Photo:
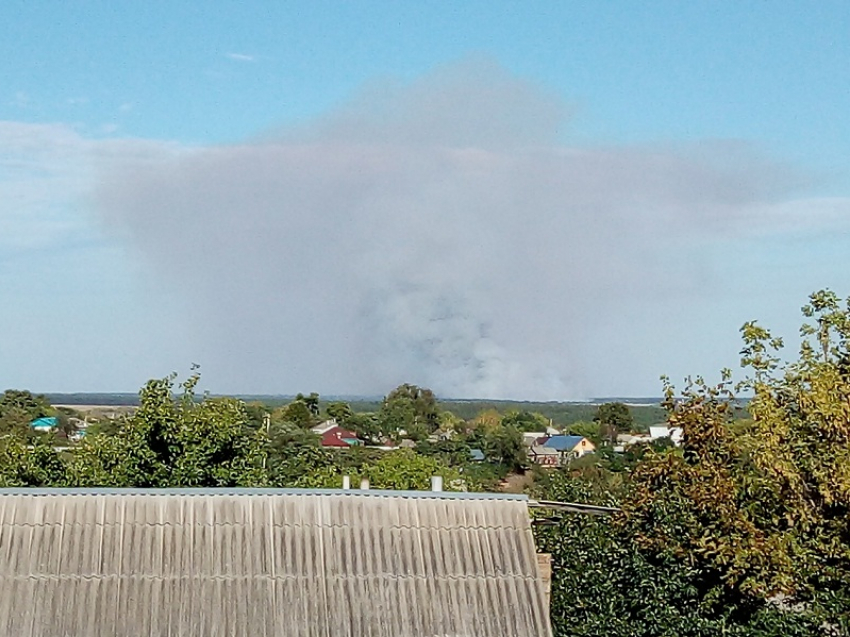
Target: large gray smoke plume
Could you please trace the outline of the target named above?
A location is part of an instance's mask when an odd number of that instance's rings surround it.
[[[685,149],[572,147],[564,143],[568,112],[557,98],[489,63],[473,62],[444,69],[406,87],[385,82],[368,87],[349,104],[319,120],[238,145],[198,149],[112,174],[98,196],[101,208],[112,226],[123,229],[193,304],[200,338],[209,344],[201,364],[243,389],[278,387],[281,392],[312,389],[328,392],[381,393],[404,381],[427,385],[444,395],[567,399],[590,391],[582,371],[587,360],[600,354],[587,349],[586,338],[605,314],[629,308],[628,299],[653,298],[705,284],[686,266],[698,250],[697,238],[733,234],[738,220],[754,215],[784,190],[785,172],[756,159],[734,144],[701,145]]]

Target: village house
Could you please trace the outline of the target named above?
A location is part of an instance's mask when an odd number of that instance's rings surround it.
[[[330,419],[312,428],[311,431],[320,437],[320,443],[323,447],[346,448],[354,446],[362,445],[363,441],[359,439],[355,433],[338,425],[334,419]]]
[[[561,467],[570,460],[595,451],[595,445],[585,437],[574,435],[549,435],[541,433],[528,433],[523,435],[523,441],[526,447],[527,456],[531,462],[543,467]]]
[[[595,451],[595,445],[585,437],[577,435],[560,435],[547,438],[542,446],[556,451],[561,454],[562,460],[566,460],[580,457],[584,455]]]
[[[527,454],[530,461],[542,467],[551,468],[560,467],[562,458],[561,453],[555,449],[543,446],[544,445],[535,444],[528,449]]]
[[[0,533],[7,557],[0,561],[0,620],[4,635],[32,637],[97,636],[148,637],[158,635],[253,637],[257,635],[393,637],[451,636],[505,637],[551,637],[545,584],[531,530],[527,497],[513,494],[348,490],[209,489],[29,489],[0,489]]]
[[[536,432],[526,432],[522,433],[523,443],[527,449],[528,449],[536,445],[542,445],[549,437],[560,435],[560,431],[552,427],[547,427],[546,431]]]

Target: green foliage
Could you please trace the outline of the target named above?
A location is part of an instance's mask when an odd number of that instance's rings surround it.
[[[295,402],[299,402],[304,404],[313,418],[318,418],[320,411],[320,407],[319,394],[315,392],[311,392],[308,396],[298,393],[295,398]]]
[[[373,444],[382,444],[388,436],[377,415],[372,413],[363,413],[361,414],[352,414],[347,421],[345,427],[355,433],[362,439]]]
[[[522,435],[513,425],[500,427],[484,435],[483,450],[487,459],[506,468],[510,472],[520,471],[527,463],[526,453]]]
[[[727,370],[721,383],[712,387],[697,377],[678,397],[669,383],[665,387],[669,424],[683,428],[683,446],[637,445],[631,457],[606,450],[571,463],[565,470],[542,475],[537,485],[541,498],[595,503],[620,502],[623,511],[612,519],[566,515],[553,525],[534,529],[541,549],[554,554],[552,617],[556,635],[754,635],[766,637],[850,634],[850,382],[850,307],[830,292],[818,292],[802,310],[810,321],[801,328],[803,339],[798,360],[784,365],[776,353],[783,343],[754,322],[744,325],[742,361],[751,376],[739,385],[752,393],[749,421],[741,419]],[[632,475],[618,486],[615,478]]]
[[[522,410],[511,410],[501,419],[501,424],[506,427],[512,427],[520,432],[545,432],[550,425],[549,420],[542,415]]]
[[[349,423],[353,417],[354,413],[349,403],[343,402],[332,402],[327,404],[326,411],[328,418],[334,419],[340,426],[349,428]]]
[[[266,426],[270,418],[270,413],[266,406],[261,402],[253,401],[254,402],[245,403],[244,407],[246,418],[246,424],[253,429],[257,430]]]
[[[61,408],[55,408],[55,412],[57,420],[56,435],[63,443],[77,433],[77,428],[74,421],[79,419],[79,413],[72,409],[63,407]]]
[[[34,436],[29,423],[38,418],[56,416],[55,410],[43,395],[35,395],[26,390],[20,390],[8,389],[0,397],[0,435],[8,435],[23,439],[29,439]]]
[[[290,422],[272,422],[268,430],[267,457],[266,468],[269,485],[281,487],[292,486],[302,477],[320,468],[330,465],[332,461],[331,453],[319,446],[319,436]]]
[[[777,353],[783,342],[755,323],[744,324],[742,361],[752,375],[739,386],[752,392],[750,423],[736,421],[729,371],[719,385],[711,387],[698,378],[677,401],[672,386],[666,389],[671,424],[683,427],[683,448],[642,462],[635,471],[632,497],[624,504],[624,527],[644,554],[685,564],[700,574],[693,582],[703,607],[717,614],[734,607],[737,621],[752,622],[777,608],[776,599],[798,609],[796,617],[850,633],[850,386],[850,350],[850,308],[841,305],[831,292],[815,293],[802,311],[812,321],[803,325],[799,360],[782,365]]]
[[[419,455],[411,450],[400,450],[387,453],[374,463],[363,468],[363,476],[369,479],[371,486],[375,488],[409,490],[429,490],[432,476],[439,476],[443,478],[444,488],[448,490],[457,490],[465,486],[458,472],[433,458]]]
[[[102,418],[91,422],[91,420],[86,430],[86,436],[109,436],[118,434],[121,424],[121,420],[110,418]]]
[[[457,437],[453,438],[439,439],[435,441],[423,441],[417,444],[416,449],[416,453],[423,456],[431,456],[448,465],[454,467],[463,467],[470,463],[470,446],[465,438]]]
[[[314,469],[300,476],[286,486],[292,486],[298,488],[311,488],[338,489],[342,487],[343,473],[339,467],[328,465],[314,468]]]
[[[32,420],[26,411],[17,407],[7,407],[0,418],[0,436],[7,436],[16,438],[20,440],[25,440],[32,437],[33,433],[30,424]]]
[[[573,435],[579,435],[584,437],[591,441],[598,448],[602,442],[602,428],[599,422],[593,421],[579,421],[569,426],[566,433]]]
[[[67,479],[65,463],[54,449],[52,443],[52,436],[36,436],[30,445],[13,437],[7,437],[0,441],[0,487],[52,487],[65,486]]]
[[[791,610],[778,603],[750,604],[745,598],[727,599],[720,605],[704,594],[706,573],[700,567],[669,553],[648,551],[637,542],[631,528],[620,519],[566,513],[550,525],[534,527],[538,550],[552,554],[553,572],[551,603],[551,617],[555,635],[632,637],[669,635],[703,637],[715,634],[745,636],[778,637],[787,635],[812,636],[823,634],[820,619],[812,613]],[[616,505],[616,498],[599,490],[583,472],[564,471],[551,473],[537,486],[539,498],[571,502]]]
[[[593,420],[600,425],[601,438],[606,440],[614,445],[618,433],[633,431],[634,424],[634,420],[628,406],[619,402],[610,402],[599,405]]]
[[[265,455],[265,434],[251,429],[243,402],[233,399],[205,397],[198,402],[193,391],[199,379],[196,374],[184,383],[182,397],[176,402],[172,395],[173,377],[150,381],[141,391],[139,409],[121,425],[116,435],[87,437],[75,448],[69,469],[71,483],[80,486],[146,487],[184,487],[261,486],[267,481],[262,466]]]
[[[287,405],[278,409],[273,412],[272,417],[273,422],[280,423],[291,423],[303,428],[308,429],[312,426],[316,420],[315,416],[309,405],[301,399],[297,399]]]
[[[31,420],[43,417],[51,416],[55,415],[55,411],[47,400],[43,395],[34,395],[30,392],[26,390],[20,390],[8,389],[0,397],[0,418],[10,410],[18,410],[26,414]]]
[[[388,436],[397,436],[399,431],[407,431],[409,439],[422,440],[439,427],[439,411],[434,394],[430,389],[421,388],[415,385],[405,384],[399,386],[387,395],[382,404],[378,416],[381,430]]]
[[[441,409],[450,411],[460,418],[467,420],[472,420],[483,411],[491,410],[500,414],[506,414],[513,411],[524,411],[536,414],[552,422],[556,428],[563,429],[574,423],[582,421],[592,421],[598,409],[597,405],[586,403],[554,402],[486,401],[470,400],[440,400],[438,404]],[[662,422],[666,419],[666,411],[657,404],[646,404],[642,405],[630,405],[629,409],[634,419],[633,431],[638,432],[648,431],[648,427]],[[351,402],[356,412],[368,410],[368,403]]]

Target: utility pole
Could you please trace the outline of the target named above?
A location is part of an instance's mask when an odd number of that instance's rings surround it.
[[[263,418],[264,424],[265,429],[267,437],[266,450],[263,456],[263,461],[262,466],[265,471],[267,466],[268,450],[268,441],[270,430],[270,414],[266,413]]]

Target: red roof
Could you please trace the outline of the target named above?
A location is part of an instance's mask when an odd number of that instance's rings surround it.
[[[349,447],[359,442],[357,438],[356,434],[339,426],[335,426],[324,433],[321,437],[321,445],[325,447]],[[358,442],[351,442],[349,441],[358,441]]]

